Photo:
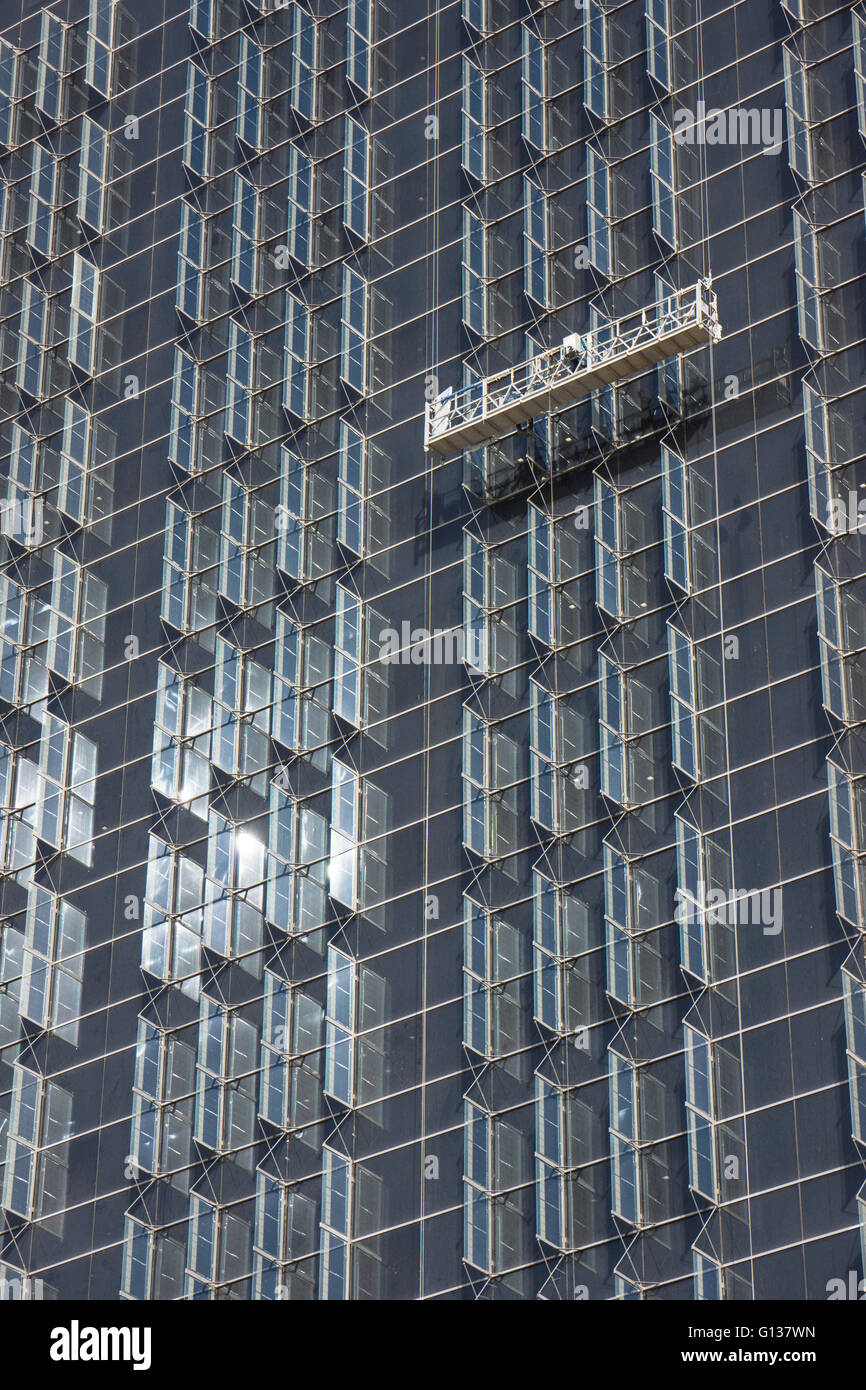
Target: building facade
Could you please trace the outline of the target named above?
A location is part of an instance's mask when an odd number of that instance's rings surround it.
[[[832,0],[411,0],[164,0],[67,0],[47,6],[7,5],[0,33],[0,871],[0,1276],[5,1297],[114,1299],[819,1299],[863,1267],[866,1119],[866,552],[863,537],[866,8]],[[651,335],[695,295],[714,298],[722,335],[631,369],[456,454],[424,447],[459,391],[490,400],[497,380],[569,342],[607,346],[625,322]]]

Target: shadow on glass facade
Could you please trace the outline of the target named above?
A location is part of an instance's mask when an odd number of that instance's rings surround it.
[[[699,0],[454,0],[437,8],[385,0],[174,0],[163,16],[126,0],[75,0],[47,9],[23,0],[0,34],[0,1270],[4,1297],[113,1299],[825,1299],[831,1280],[862,1274],[866,1124],[866,587],[863,547],[866,8],[820,0],[748,5]]]

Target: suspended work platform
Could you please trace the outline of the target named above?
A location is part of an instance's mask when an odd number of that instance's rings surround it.
[[[717,301],[708,279],[686,289],[672,293],[649,307],[603,325],[589,334],[570,334],[558,348],[551,349],[522,364],[455,391],[449,387],[428,404],[425,419],[425,449],[446,457],[506,435],[525,421],[575,403],[600,387],[620,381],[692,348],[718,341],[723,333],[717,317]]]

